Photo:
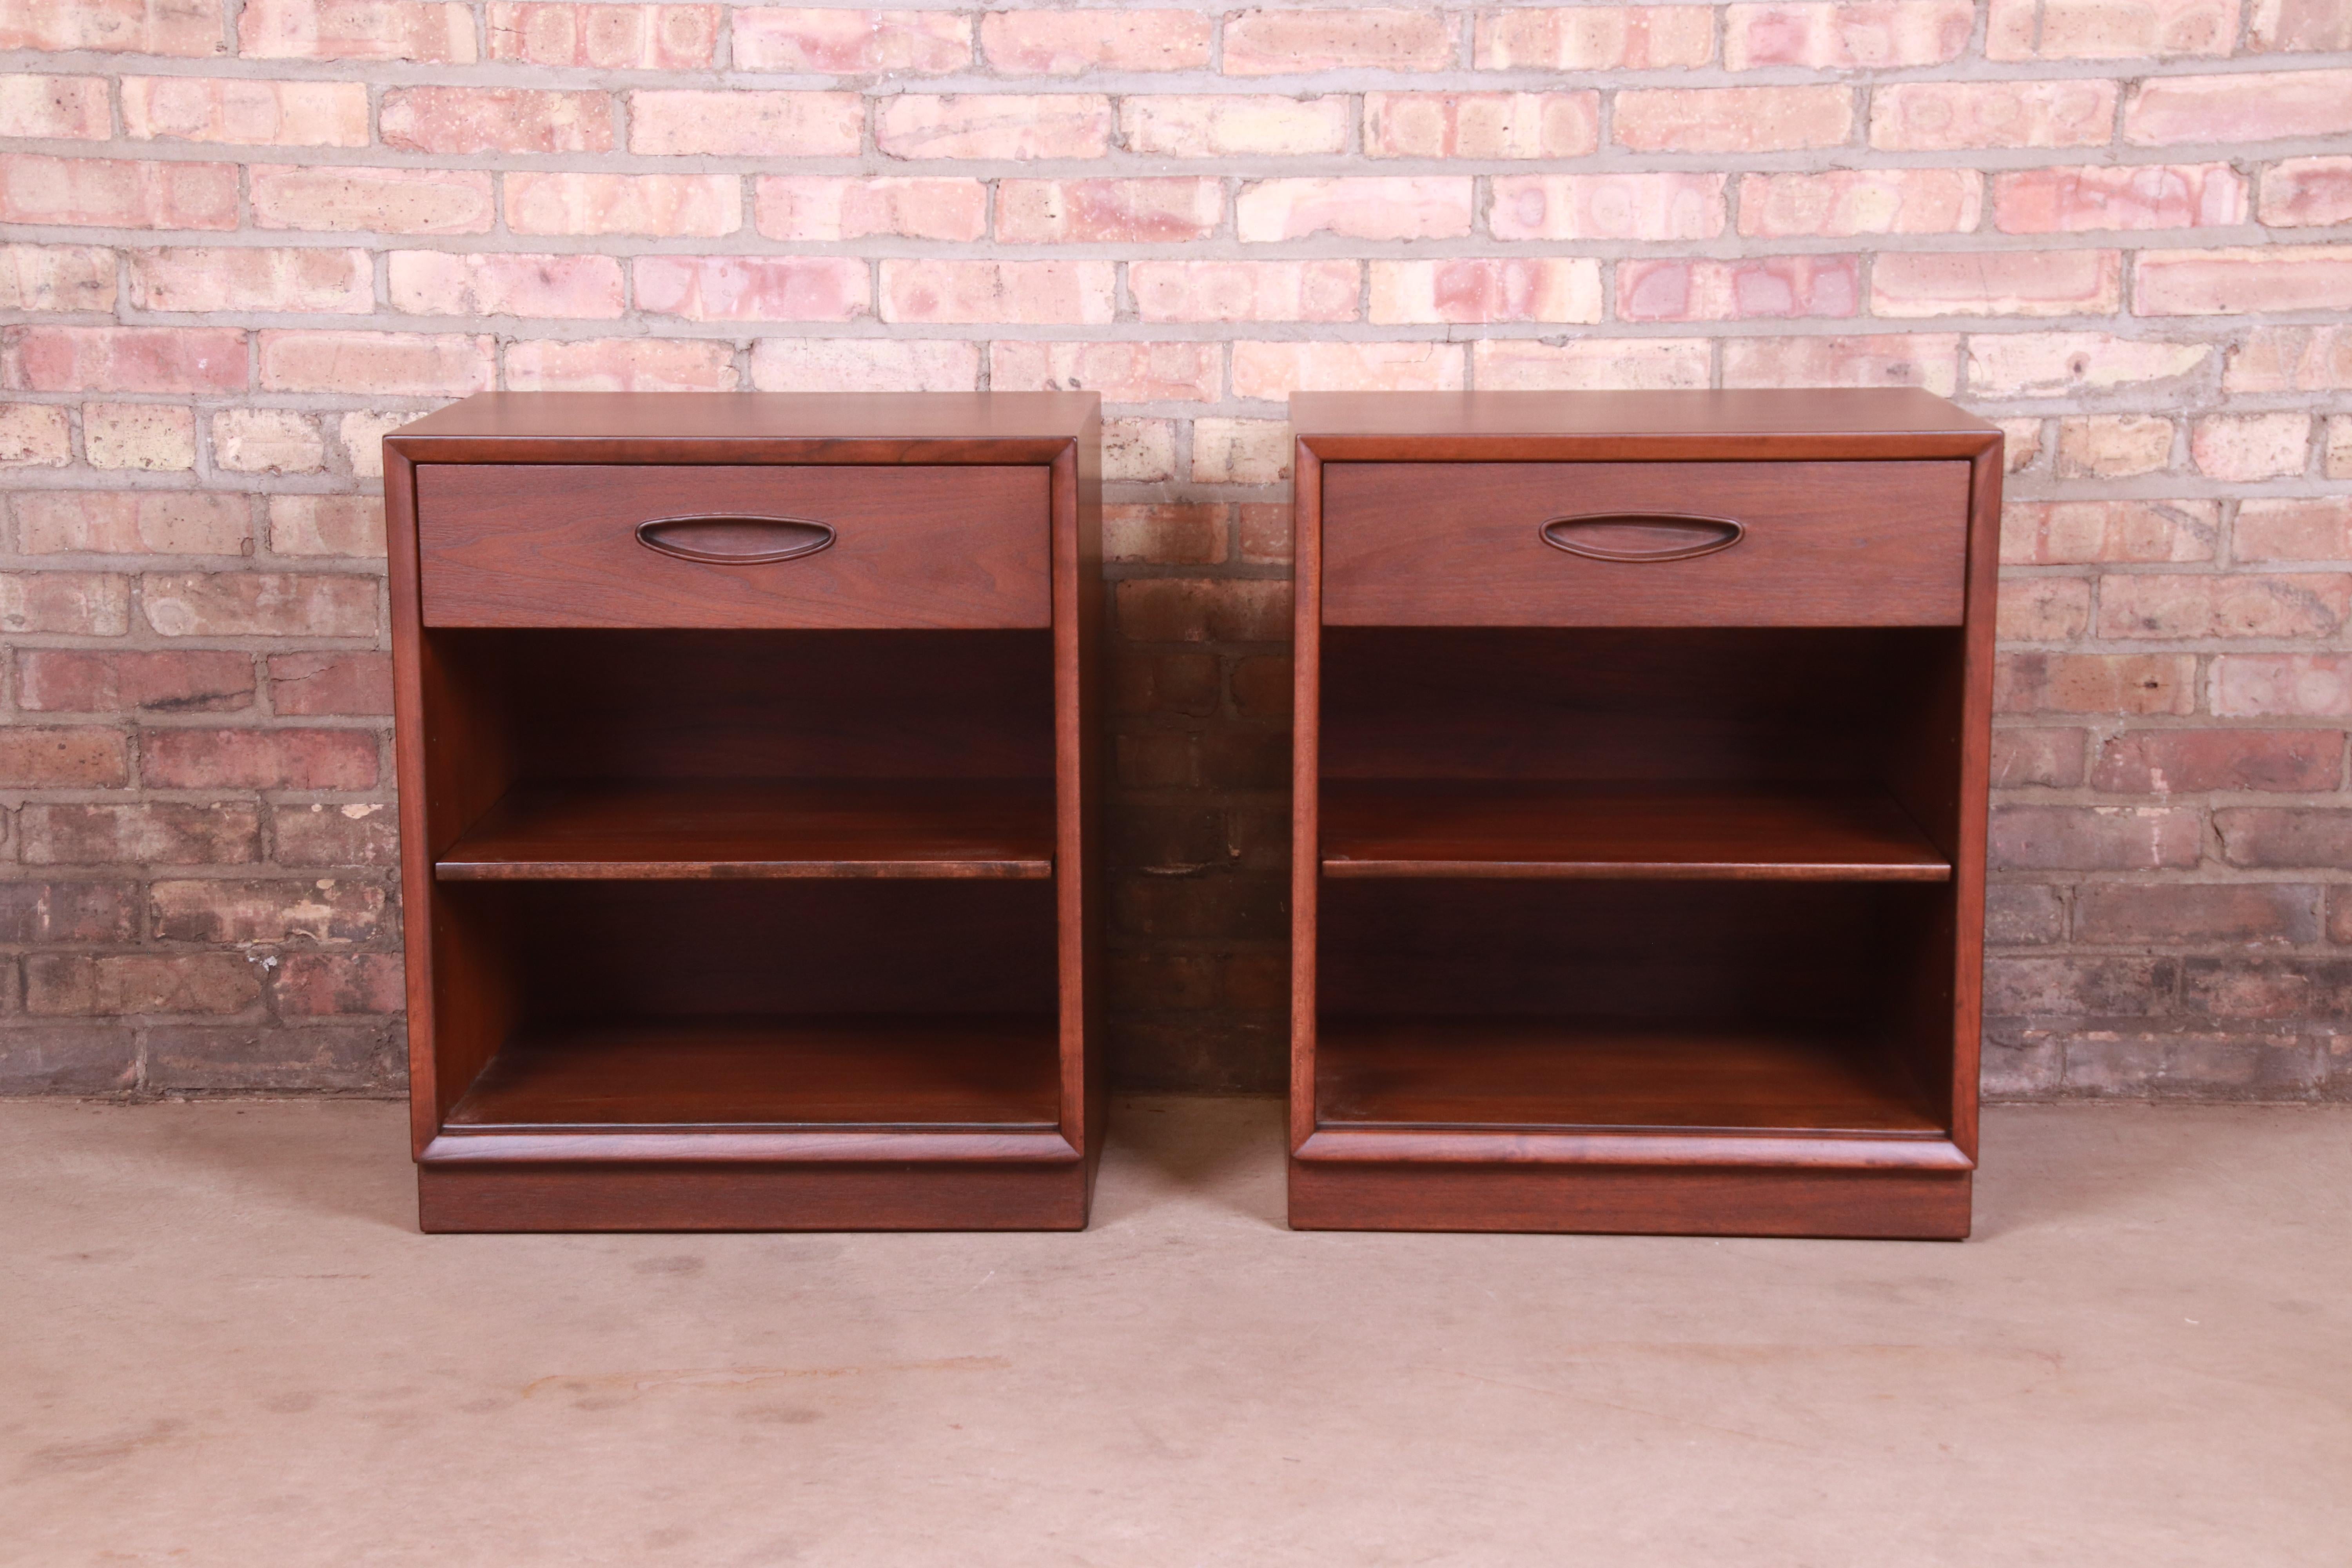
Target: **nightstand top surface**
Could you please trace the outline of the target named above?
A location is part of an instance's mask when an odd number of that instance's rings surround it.
[[[1095,393],[830,394],[803,393],[478,393],[401,427],[390,438],[413,441],[758,443],[761,442],[934,443],[1063,443],[1081,436],[1097,417],[1100,398]]]
[[[1290,420],[1297,436],[1326,458],[1434,460],[1449,456],[1508,457],[1521,445],[1570,443],[1740,447],[1757,443],[1794,443],[1811,448],[1852,443],[1860,456],[1916,442],[1921,456],[1985,447],[1998,429],[1940,397],[1916,388],[1586,392],[1320,393],[1294,395]]]

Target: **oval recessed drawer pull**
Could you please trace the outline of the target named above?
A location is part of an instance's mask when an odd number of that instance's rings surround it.
[[[656,519],[638,524],[635,534],[641,544],[664,554],[701,563],[753,564],[785,561],[821,552],[835,542],[835,529],[824,523],[798,518],[733,514],[710,514]]]
[[[1544,543],[1575,555],[1605,562],[1633,563],[1686,560],[1728,549],[1745,537],[1745,526],[1730,519],[1694,514],[1657,512],[1610,512],[1557,517],[1542,524],[1539,532]]]

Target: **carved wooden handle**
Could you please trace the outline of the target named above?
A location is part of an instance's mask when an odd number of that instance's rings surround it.
[[[835,542],[836,530],[824,523],[803,519],[751,515],[718,514],[684,516],[648,521],[638,525],[635,533],[640,544],[664,554],[698,563],[727,564],[755,564],[785,561],[824,551]]]
[[[1560,516],[1544,522],[1538,533],[1545,543],[1571,554],[1600,561],[1622,563],[1667,562],[1690,559],[1728,549],[1745,538],[1745,525],[1729,519],[1695,514],[1659,512],[1611,512]]]

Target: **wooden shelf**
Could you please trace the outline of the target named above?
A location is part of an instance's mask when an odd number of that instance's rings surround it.
[[[1052,1016],[900,1015],[605,1022],[541,1026],[520,1035],[498,1052],[445,1120],[449,1133],[546,1130],[855,1128],[1050,1130],[1058,1123],[1060,1077],[1056,1027]]]
[[[469,827],[435,864],[437,880],[652,879],[818,878],[1044,879],[1052,876],[1055,802],[1051,780],[1007,780],[696,783],[645,782],[516,786]]]
[[[1677,784],[1325,779],[1321,805],[1322,872],[1335,878],[1497,878],[1739,879],[1943,882],[1951,879],[1951,864],[1895,801],[1881,791],[1735,788]]]
[[[1318,1026],[1315,1110],[1318,1126],[1510,1131],[1652,1131],[1946,1139],[1948,1135],[1892,1062],[1860,1042],[1744,1025],[1666,1026],[1525,1017],[1324,1017]]]

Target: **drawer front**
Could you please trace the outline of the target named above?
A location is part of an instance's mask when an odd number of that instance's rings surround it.
[[[735,628],[1041,627],[1049,625],[1049,469],[1044,467],[489,465],[425,464],[415,471],[423,616],[425,626]]]
[[[1423,464],[1332,462],[1322,467],[1322,617],[1329,624],[1507,626],[1842,626],[1956,625],[1962,622],[1969,466],[1956,460],[1892,462]]]

